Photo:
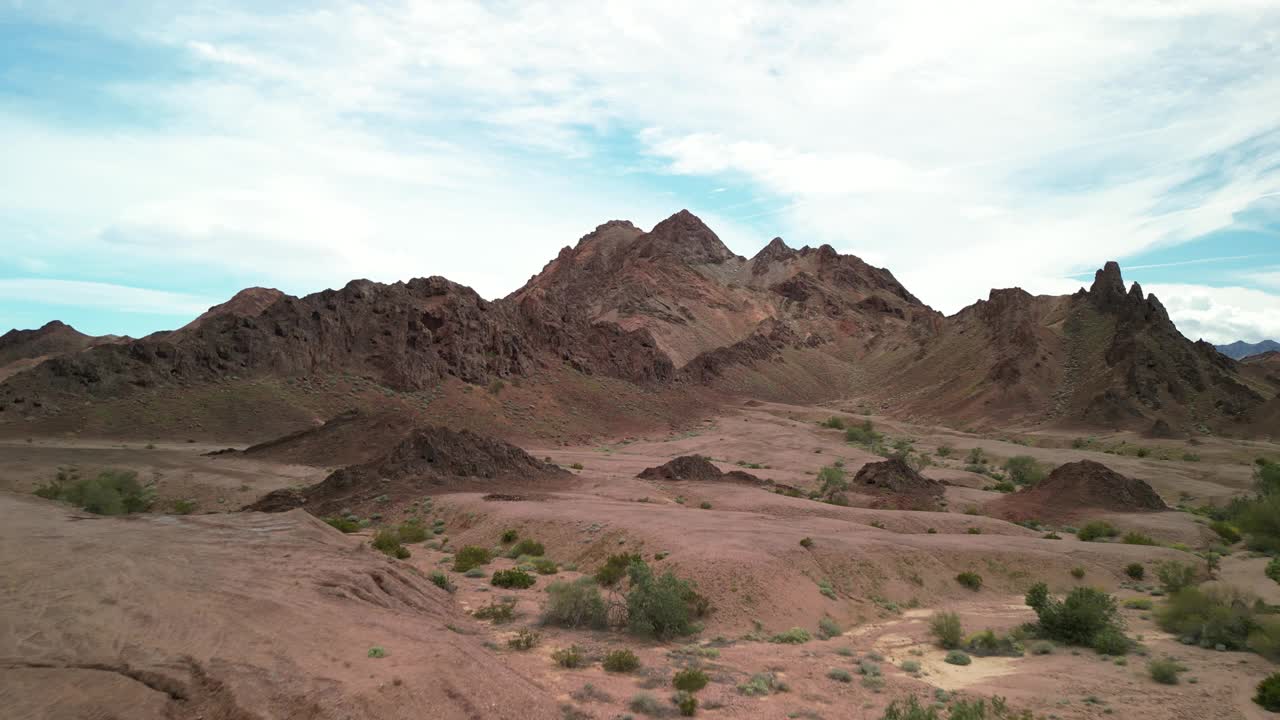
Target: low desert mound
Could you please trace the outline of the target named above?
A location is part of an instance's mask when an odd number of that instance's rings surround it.
[[[388,453],[408,436],[414,428],[414,418],[403,412],[372,413],[351,409],[316,427],[303,430],[252,446],[242,451],[244,456],[271,461],[318,466],[344,466],[370,462]]]
[[[868,463],[857,472],[850,487],[850,491],[886,496],[878,503],[888,506],[917,509],[934,504],[943,496],[945,489],[942,483],[923,476],[900,459],[894,458],[879,462]]]
[[[703,456],[697,455],[679,456],[660,466],[647,468],[638,474],[638,478],[652,480],[683,481],[717,481],[726,480],[762,484],[764,481],[754,475],[741,471],[724,472]]]
[[[1122,475],[1097,462],[1083,460],[1059,466],[1044,480],[1033,488],[1006,496],[991,505],[995,514],[1016,519],[1058,517],[1071,515],[1079,510],[1092,509],[1120,512],[1156,512],[1170,509],[1147,482]]]
[[[331,515],[346,510],[364,514],[363,510],[385,514],[401,505],[421,499],[424,495],[446,491],[521,489],[564,484],[573,478],[572,474],[552,464],[537,460],[521,449],[505,442],[464,430],[457,431],[440,426],[429,426],[415,430],[382,457],[336,470],[320,483],[301,490],[286,489],[271,493],[245,509],[267,512],[276,512],[302,507],[316,515]]]
[[[10,592],[0,593],[0,619],[22,619],[22,632],[0,632],[0,692],[6,717],[45,720],[83,718],[251,720],[285,717],[315,720],[367,717],[391,720],[422,717],[424,706],[436,718],[560,718],[553,697],[486,647],[450,594],[409,565],[389,559],[353,538],[344,536],[304,513],[111,517],[91,516],[45,500],[0,493],[0,560]]]

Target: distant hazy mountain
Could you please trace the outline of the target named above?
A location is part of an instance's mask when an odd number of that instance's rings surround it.
[[[1249,343],[1238,341],[1225,345],[1216,345],[1218,351],[1229,357],[1238,360],[1249,356],[1271,351],[1280,351],[1280,343],[1273,340],[1264,340],[1257,343]]]

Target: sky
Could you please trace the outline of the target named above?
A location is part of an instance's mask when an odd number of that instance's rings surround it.
[[[916,296],[949,314],[1004,286],[1053,295],[1076,290],[1108,259],[1161,299],[1184,334],[1217,342],[1280,338],[1280,5],[1272,1],[974,2],[535,2],[412,0],[273,2],[0,0],[0,330],[62,319],[85,332],[139,335],[179,326],[246,286],[267,286],[302,295],[362,278],[386,282],[440,274],[496,299],[518,288],[561,249],[609,219],[628,219],[646,228],[684,207],[703,218],[735,252],[749,257],[776,235],[794,246],[826,244],[891,270]]]

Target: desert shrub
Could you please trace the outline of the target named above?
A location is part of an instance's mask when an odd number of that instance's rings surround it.
[[[486,577],[486,572],[481,568],[477,567],[466,571],[463,575],[468,578],[482,578]]]
[[[836,416],[831,416],[820,424],[824,427],[831,429],[841,430],[845,429],[845,425],[844,420]]]
[[[1154,612],[1157,624],[1166,631],[1205,647],[1222,645],[1231,650],[1246,649],[1250,635],[1260,628],[1256,616],[1261,607],[1254,598],[1233,587],[1215,583],[1200,586],[1185,587],[1171,594],[1163,605]]]
[[[535,584],[536,578],[527,572],[514,567],[513,569],[501,570],[494,572],[490,581],[493,586],[502,588],[523,589],[530,587]],[[550,587],[548,591],[550,594]]]
[[[840,468],[832,466],[827,466],[820,469],[817,476],[820,494],[825,497],[830,497],[837,493],[843,492],[847,490],[849,486],[844,470]]]
[[[181,499],[174,502],[173,507],[174,514],[183,515],[188,515],[192,513],[197,509],[197,505],[193,500],[187,499]],[[349,530],[345,530],[342,532],[352,532]]]
[[[1165,561],[1157,564],[1156,574],[1165,592],[1172,594],[1194,584],[1196,577],[1196,571],[1193,566],[1176,561]]]
[[[632,672],[640,667],[640,659],[630,650],[626,649],[609,651],[605,656],[602,664],[604,669],[609,672],[623,673]]]
[[[970,654],[982,657],[991,656],[1000,656],[1019,657],[1023,655],[1023,648],[1021,642],[1014,636],[1007,634],[1001,635],[989,629],[972,634],[964,642],[964,649]]]
[[[430,581],[438,587],[448,592],[452,593],[456,589],[444,572],[438,571],[433,571],[429,577]]]
[[[1108,538],[1117,536],[1118,532],[1111,524],[1105,521],[1090,521],[1078,530],[1076,534],[1079,539],[1083,541],[1090,542],[1102,538]]]
[[[859,662],[858,671],[860,675],[871,677],[879,677],[882,673],[881,669],[878,663],[870,659],[864,659]]]
[[[1242,537],[1239,531],[1231,524],[1222,520],[1217,520],[1210,523],[1209,527],[1227,544],[1233,544],[1240,541]]]
[[[882,720],[940,720],[937,709],[933,706],[927,705],[921,705],[916,696],[912,695],[903,700],[893,700],[885,710]]]
[[[1259,683],[1256,688],[1256,692],[1253,701],[1268,711],[1275,713],[1280,711],[1280,673],[1273,673]]]
[[[991,491],[1003,493],[1011,493],[1015,491],[1017,486],[1013,482],[1006,480],[1002,480],[989,487]]]
[[[1149,536],[1135,531],[1129,531],[1122,538],[1122,543],[1127,544],[1134,545],[1153,546],[1157,544],[1155,540]]]
[[[947,444],[940,444],[936,450],[937,455],[944,458],[949,457],[953,453],[954,449],[951,445]]]
[[[873,445],[878,443],[883,439],[883,435],[874,430],[874,424],[869,420],[865,420],[861,425],[848,427],[845,432],[845,440],[848,442],[866,445]]]
[[[699,509],[712,509],[712,504],[707,501],[703,501],[699,503]]]
[[[842,668],[832,668],[827,672],[827,677],[834,680],[845,683],[851,683],[853,678],[850,672]]]
[[[584,470],[584,465],[579,462],[575,462],[570,465],[570,469],[577,470]]]
[[[633,633],[663,639],[689,634],[693,629],[692,618],[708,611],[707,599],[696,593],[690,583],[680,579],[670,572],[655,577],[647,564],[642,561],[635,561],[628,567],[629,589],[626,599],[628,626]]]
[[[371,543],[374,548],[390,556],[397,556],[403,548],[397,531],[393,529],[383,529],[378,531]]]
[[[386,657],[386,653],[385,649],[379,646],[375,646],[368,649],[367,656],[371,658],[382,658]]]
[[[651,694],[647,693],[637,693],[630,701],[628,706],[631,711],[637,713],[650,716],[660,716],[665,714],[665,709],[661,702]]]
[[[698,700],[692,693],[686,692],[680,692],[675,695],[674,701],[681,716],[690,717],[695,715],[698,707]]]
[[[338,530],[344,533],[350,533],[357,532],[360,528],[359,521],[349,517],[325,517],[324,522]]]
[[[507,529],[500,535],[500,542],[503,544],[509,544],[515,542],[518,538],[518,532],[513,529]]]
[[[982,577],[977,573],[969,571],[965,571],[958,574],[955,579],[962,586],[971,590],[976,591],[981,589],[983,582]]]
[[[831,618],[825,616],[819,620],[818,627],[818,634],[821,639],[829,639],[841,635],[842,631],[839,625]]]
[[[111,515],[145,512],[150,509],[154,501],[154,492],[152,488],[143,486],[138,482],[136,472],[123,470],[106,469],[94,477],[67,482],[60,478],[35,489],[35,494],[41,497],[68,503],[94,514]]]
[[[1151,599],[1147,598],[1132,598],[1124,601],[1123,606],[1128,609],[1149,610],[1153,608],[1153,603]]]
[[[698,668],[686,668],[677,672],[673,675],[672,684],[676,689],[690,693],[699,691],[705,687],[709,681],[709,677],[706,672]]]
[[[543,575],[549,575],[556,574],[559,570],[559,566],[551,559],[543,557],[531,559],[530,563],[536,572]]]
[[[1049,641],[1042,640],[1031,643],[1030,650],[1033,655],[1045,655],[1052,654],[1055,648],[1054,644]]]
[[[474,611],[473,617],[483,620],[490,620],[497,624],[501,624],[509,622],[514,619],[514,612],[516,604],[515,600],[494,600],[489,604]]]
[[[810,641],[811,636],[804,628],[794,627],[786,631],[774,635],[768,640],[773,643],[790,644],[801,644]]]
[[[523,651],[531,649],[539,643],[541,638],[540,634],[526,628],[520,630],[512,637],[508,639],[507,643],[510,648],[517,650]]]
[[[1119,656],[1127,654],[1132,646],[1131,642],[1118,628],[1110,627],[1102,630],[1093,636],[1091,647],[1100,654]]]
[[[1174,660],[1166,658],[1153,660],[1148,663],[1148,671],[1153,680],[1159,683],[1171,685],[1178,683],[1179,679],[1178,675],[1184,668]]]
[[[1075,579],[1079,580],[1084,578],[1086,574],[1085,568],[1081,566],[1076,566],[1071,569],[1070,573]]]
[[[982,527],[972,526],[966,529],[967,534],[982,534]]]
[[[527,538],[521,540],[510,548],[507,553],[508,558],[518,558],[523,555],[534,556],[543,556],[545,553],[545,549],[542,543]]]
[[[615,554],[609,556],[601,567],[594,574],[595,581],[602,586],[611,587],[615,585],[627,576],[627,571],[632,562],[641,561],[641,556],[637,554]]]
[[[585,664],[586,660],[585,656],[581,649],[576,644],[565,648],[558,649],[552,652],[551,657],[559,666],[566,668],[575,668],[580,667]]]
[[[1142,580],[1145,576],[1145,567],[1140,563],[1135,562],[1127,565],[1125,569],[1126,575],[1132,579],[1137,580]]]
[[[492,554],[489,549],[478,546],[465,546],[458,551],[455,555],[453,569],[456,572],[464,572],[475,567],[489,563],[492,559]]]
[[[807,549],[812,548],[813,544],[813,540],[808,537],[804,537],[798,542],[801,546]]]
[[[1046,477],[1048,472],[1034,457],[1022,455],[1009,458],[1004,465],[1009,478],[1014,484],[1028,486],[1036,485]]]
[[[901,663],[900,668],[905,672],[912,674],[918,673],[921,669],[921,665],[920,662],[913,660],[906,660]]]
[[[549,624],[572,628],[582,627],[603,628],[607,622],[606,607],[598,589],[591,578],[579,578],[571,582],[556,582],[547,587],[548,600],[544,608],[543,621]]]
[[[963,635],[961,622],[957,613],[951,612],[935,612],[930,619],[930,630],[940,646],[945,649],[955,649],[961,646]]]
[[[987,461],[984,451],[980,448],[976,447],[970,449],[967,456],[967,463],[971,465],[984,465]]]
[[[1122,624],[1115,598],[1100,589],[1088,587],[1074,588],[1062,602],[1051,596],[1045,583],[1038,583],[1027,593],[1026,602],[1038,615],[1038,630],[1049,639],[1072,645],[1093,646],[1096,637],[1105,631],[1121,631]]]
[[[399,525],[397,529],[398,534],[402,543],[414,543],[426,541],[427,536],[427,529],[420,524],[417,520],[409,520]]]
[[[960,650],[949,650],[944,659],[945,663],[961,666],[965,666],[971,664],[971,659],[969,655]]]
[[[820,580],[818,583],[819,590],[821,594],[831,599],[837,599],[837,595],[833,587],[829,581],[825,580]]]

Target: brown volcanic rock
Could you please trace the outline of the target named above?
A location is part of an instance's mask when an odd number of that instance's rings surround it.
[[[1039,519],[1057,517],[1068,517],[1082,510],[1101,510],[1115,512],[1155,512],[1169,509],[1158,494],[1144,481],[1124,476],[1097,462],[1083,460],[1059,466],[1044,480],[1032,488],[1008,495],[987,506],[992,514],[1017,519]]]
[[[496,490],[542,488],[568,484],[575,476],[559,467],[536,459],[514,445],[465,430],[457,431],[437,425],[414,430],[384,455],[366,462],[339,469],[317,484],[299,491],[290,489],[272,492],[244,510],[278,512],[300,507],[318,516],[333,515],[345,508],[363,516],[375,512],[387,513],[429,494],[473,489],[491,492]]]
[[[93,336],[87,335],[60,321],[54,320],[37,329],[31,330],[13,329],[0,336],[0,381],[10,376],[34,366],[52,357],[75,353],[93,346],[122,341],[126,339],[116,336]]]
[[[636,476],[641,479],[669,481],[717,481],[726,480],[762,484],[766,482],[753,475],[742,471],[724,472],[703,456],[692,455],[690,456],[680,456],[660,466],[647,468]]]
[[[237,292],[232,298],[225,302],[212,307],[192,321],[175,332],[188,331],[199,327],[212,318],[221,315],[231,315],[239,317],[257,317],[268,307],[277,301],[286,297],[285,293],[273,288],[251,287]]]
[[[921,475],[900,459],[892,458],[884,461],[869,463],[860,468],[850,484],[850,492],[890,496],[887,503],[897,507],[918,509],[934,505],[944,496],[945,488],[941,483]]]
[[[414,430],[415,418],[401,411],[369,412],[352,409],[326,421],[323,425],[303,430],[248,447],[238,454],[256,459],[320,466],[354,465],[371,461],[389,452]]]

